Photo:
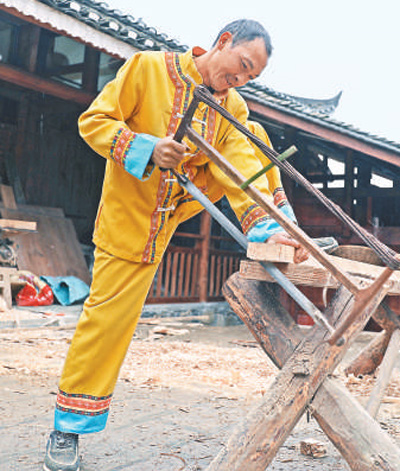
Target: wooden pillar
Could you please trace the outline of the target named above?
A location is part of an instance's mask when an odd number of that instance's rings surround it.
[[[90,92],[97,93],[98,87],[99,68],[100,60],[100,51],[94,49],[88,46],[87,45],[85,49],[84,64],[82,86],[84,90]]]
[[[345,206],[346,210],[350,217],[353,217],[353,203],[354,195],[353,197],[354,189],[354,165],[353,150],[347,150],[345,158]]]
[[[370,188],[371,172],[371,166],[366,162],[358,166],[358,183],[357,188],[366,191]],[[363,198],[358,198],[357,203],[358,208],[356,220],[360,225],[365,226],[368,221],[368,197],[361,197]]]
[[[198,280],[199,292],[199,302],[206,302],[208,297],[208,274],[209,260],[211,229],[211,215],[204,210],[201,216],[200,230],[200,234],[202,237],[200,245],[201,251],[199,269],[199,276]]]

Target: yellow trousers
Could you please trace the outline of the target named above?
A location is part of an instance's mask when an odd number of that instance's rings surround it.
[[[120,369],[133,335],[158,265],[132,262],[117,258],[98,248],[95,252],[95,260],[90,294],[84,305],[66,360],[60,382],[55,413],[55,430],[80,434],[100,431],[105,427],[112,395]]]

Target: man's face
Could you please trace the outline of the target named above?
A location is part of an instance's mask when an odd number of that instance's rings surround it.
[[[257,77],[263,70],[267,64],[268,56],[263,38],[257,38],[249,42],[243,42],[232,46],[232,35],[229,33],[223,33],[219,39],[217,45],[217,52],[209,69],[208,83],[205,84],[210,86],[218,92],[223,92],[229,88],[238,87],[244,85],[249,81]]]

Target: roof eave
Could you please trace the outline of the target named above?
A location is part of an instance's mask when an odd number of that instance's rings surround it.
[[[71,16],[61,12],[37,0],[0,0],[0,9],[30,22],[72,38],[78,41],[91,46],[106,53],[121,59],[126,59],[139,50],[130,44],[98,30],[83,22]]]
[[[287,107],[281,106],[276,103],[268,103],[247,92],[240,92],[246,101],[250,111],[286,125],[291,126],[347,148],[366,154],[379,159],[396,166],[400,168],[400,149],[381,141],[377,141],[370,137],[362,135],[358,133],[333,122],[328,122]]]

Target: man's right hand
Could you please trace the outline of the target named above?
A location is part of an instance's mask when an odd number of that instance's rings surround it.
[[[174,140],[172,136],[168,136],[159,140],[155,146],[152,154],[151,158],[154,164],[161,168],[169,169],[174,168],[183,160],[185,152],[188,150],[187,146]]]

